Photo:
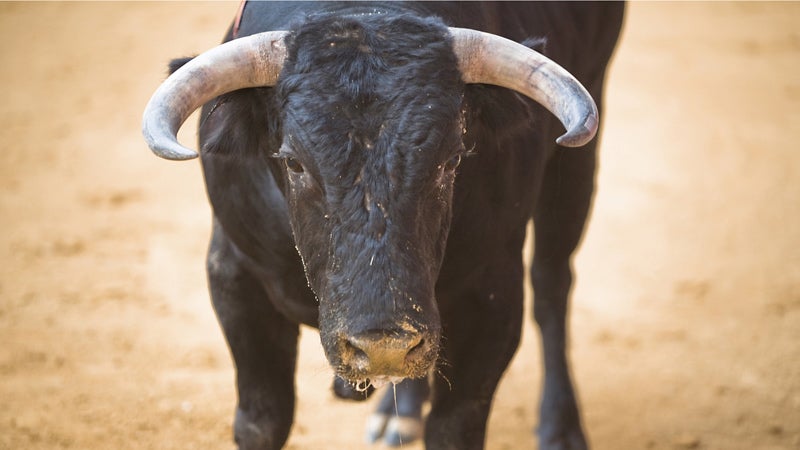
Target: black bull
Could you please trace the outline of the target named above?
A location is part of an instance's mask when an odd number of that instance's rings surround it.
[[[353,394],[385,381],[420,379],[410,391],[411,415],[418,415],[429,381],[433,387],[425,437],[427,448],[483,448],[487,418],[496,385],[519,344],[523,313],[523,248],[527,223],[533,218],[535,233],[531,276],[535,294],[534,315],[542,333],[545,373],[539,430],[540,448],[586,448],[565,353],[567,300],[572,280],[571,256],[581,237],[594,190],[597,115],[585,107],[577,126],[570,114],[577,100],[560,98],[561,93],[587,92],[601,105],[606,68],[622,25],[622,4],[492,3],[347,4],[269,3],[248,3],[224,40],[288,29],[245,63],[258,67],[275,47],[281,62],[262,70],[273,80],[218,86],[243,71],[238,65],[213,81],[209,98],[169,101],[188,111],[205,102],[199,132],[203,169],[215,219],[207,264],[212,301],[236,364],[239,400],[235,420],[235,439],[241,448],[280,448],[287,438],[294,413],[294,377],[299,323],[319,327],[324,350],[338,377],[338,394]],[[568,128],[586,128],[576,141],[566,135],[558,141],[581,149],[566,149],[555,143],[563,127],[544,107],[507,88],[519,78],[550,80],[537,64],[506,84],[481,78],[501,63],[487,63],[473,80],[469,63],[493,56],[494,49],[474,58],[460,54],[456,28],[486,31],[535,48],[569,71],[587,90],[568,80],[554,101],[549,91],[539,100],[537,92],[550,88],[516,89],[554,112]],[[173,160],[194,156],[183,148],[160,150],[146,123],[144,131],[155,152]],[[172,136],[188,112],[169,120]]]

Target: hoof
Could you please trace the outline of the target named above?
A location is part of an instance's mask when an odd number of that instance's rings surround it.
[[[239,449],[269,449],[278,448],[275,443],[268,423],[260,423],[250,420],[244,412],[237,408],[234,424],[234,440]]]
[[[568,430],[562,430],[559,432],[554,432],[546,433],[550,430],[539,430],[539,449],[544,450],[587,450],[588,446],[584,436],[579,426]]]
[[[415,441],[423,437],[424,425],[421,419],[409,417],[401,417],[395,416],[390,418],[385,430],[384,443],[389,446],[398,447]]]
[[[588,450],[588,445],[582,427],[578,409],[572,393],[555,395],[550,395],[545,391],[540,412],[540,423],[537,431],[540,450]]]
[[[366,426],[365,441],[369,444],[373,444],[382,438],[385,432],[390,416],[378,413],[375,413],[368,417]]]
[[[418,418],[397,416],[393,416],[377,413],[370,416],[367,422],[365,438],[366,442],[370,444],[374,444],[382,438],[385,445],[393,447],[399,447],[413,442],[422,438],[424,429],[424,424],[422,420]]]

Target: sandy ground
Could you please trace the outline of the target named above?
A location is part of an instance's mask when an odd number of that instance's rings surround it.
[[[589,436],[596,449],[800,449],[800,151],[794,133],[800,131],[800,3],[638,3],[630,6],[626,29],[611,74],[598,195],[590,228],[576,262],[578,279],[573,302],[571,354]],[[143,449],[232,448],[230,425],[235,400],[233,373],[227,350],[208,301],[203,260],[211,219],[197,162],[170,163],[151,156],[139,134],[140,114],[171,57],[196,53],[217,44],[235,11],[236,3],[0,3],[0,319],[0,447],[4,449]],[[335,401],[329,390],[331,376],[314,331],[304,328],[298,381],[299,407],[288,449],[362,448],[363,422],[372,406]],[[538,336],[528,320],[523,343],[498,392],[489,428],[488,449],[532,448],[541,374]],[[193,142],[194,124],[182,132],[183,142]]]

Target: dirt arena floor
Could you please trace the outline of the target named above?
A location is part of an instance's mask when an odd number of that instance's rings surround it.
[[[800,131],[800,3],[634,3],[628,12],[626,29],[611,72],[598,194],[589,230],[575,263],[578,276],[572,311],[571,356],[589,438],[596,449],[800,449],[800,146],[794,134]],[[0,346],[0,449],[181,449],[232,448],[230,424],[235,401],[232,365],[210,306],[205,284],[204,254],[211,221],[198,161],[177,163],[157,159],[147,149],[139,133],[141,112],[171,57],[193,54],[217,44],[235,12],[237,3],[0,3]],[[332,378],[314,331],[304,328],[298,379],[299,407],[288,449],[362,449],[363,424],[372,406],[335,401],[329,389]],[[486,445],[490,449],[533,449],[541,373],[538,335],[528,320],[521,347],[496,396]],[[194,142],[193,123],[182,131],[183,142]]]

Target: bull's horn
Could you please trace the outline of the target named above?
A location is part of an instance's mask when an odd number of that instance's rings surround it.
[[[285,30],[248,36],[231,41],[214,48],[191,60],[165,80],[152,96],[144,112],[142,131],[148,145],[156,155],[166,159],[177,160],[193,159],[199,155],[195,152],[177,142],[177,132],[191,113],[210,100],[225,93],[244,88],[275,85],[287,53],[284,43]]]
[[[598,127],[598,113],[597,108],[589,93],[573,76],[556,63],[537,52],[517,43],[499,36],[469,29],[450,28],[450,32],[453,37],[454,51],[458,59],[464,83],[480,83],[496,85],[512,89],[527,96],[546,108],[556,116],[568,131],[556,140],[558,144],[571,147],[581,146],[589,142],[596,134]]]
[[[196,152],[181,145],[177,140],[177,131],[191,113],[208,101],[225,93],[248,87],[271,86],[275,84],[286,56],[286,49],[283,41],[286,31],[274,31],[240,38],[218,46],[196,57],[174,73],[156,90],[145,110],[142,129],[146,141],[155,154],[167,159],[182,160],[198,157]],[[596,106],[585,88],[565,70],[544,56],[519,44],[498,36],[469,29],[450,28],[464,82],[493,84],[516,90],[541,104],[558,117],[568,131],[556,140],[563,146],[581,146],[590,141],[596,133],[598,125]]]

